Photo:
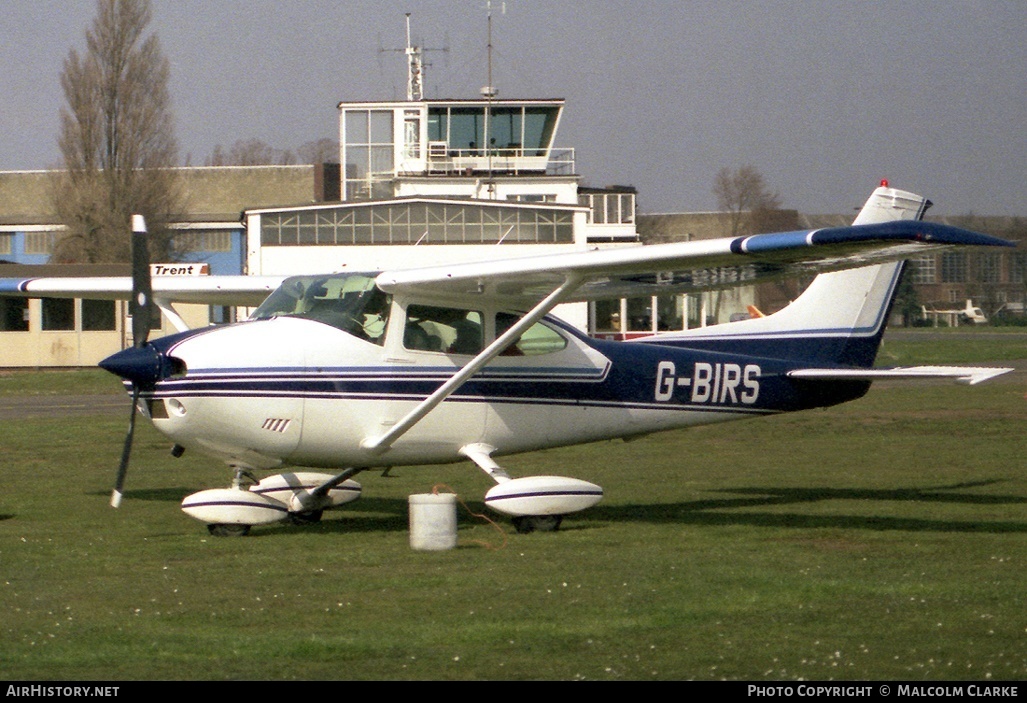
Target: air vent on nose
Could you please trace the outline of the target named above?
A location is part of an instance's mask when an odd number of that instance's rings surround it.
[[[291,422],[291,419],[273,418],[267,418],[262,425],[262,429],[274,432],[283,433],[286,431]]]

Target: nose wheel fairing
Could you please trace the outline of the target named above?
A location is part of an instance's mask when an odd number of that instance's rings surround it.
[[[240,536],[248,533],[250,527],[289,520],[295,524],[309,524],[318,521],[323,510],[334,508],[358,499],[362,492],[361,484],[346,477],[352,472],[334,475],[311,472],[276,474],[255,483],[247,483],[246,478],[252,478],[248,471],[237,466],[232,488],[210,489],[189,495],[181,503],[182,510],[191,517],[207,524],[212,536]]]

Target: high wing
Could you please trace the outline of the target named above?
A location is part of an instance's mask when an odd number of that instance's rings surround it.
[[[155,276],[152,281],[154,299],[168,303],[195,303],[221,305],[257,306],[284,280],[285,276],[257,276],[225,275],[224,276],[168,277]],[[120,277],[0,278],[0,296],[68,298],[80,298],[106,300],[128,300],[132,294],[132,278],[127,276]]]
[[[1016,246],[1012,242],[937,223],[904,220],[882,223],[667,244],[608,249],[382,272],[377,279],[378,286],[387,292],[421,295],[492,298],[523,307],[533,306],[570,280],[577,282],[559,299],[561,303],[607,298],[644,296],[717,289],[755,283],[762,280],[857,267],[918,256],[948,245]]]

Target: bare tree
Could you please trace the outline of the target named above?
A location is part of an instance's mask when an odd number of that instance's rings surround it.
[[[300,162],[306,164],[333,163],[338,163],[340,158],[340,145],[338,140],[326,138],[316,140],[307,142],[300,146],[297,151]]]
[[[769,191],[762,176],[753,165],[744,165],[734,170],[724,167],[716,175],[713,190],[718,202],[719,209],[729,213],[729,237],[742,236],[767,231],[771,228],[772,212],[780,208],[781,200],[777,193]],[[724,291],[716,291],[714,298],[714,318],[719,320]]]
[[[151,249],[153,256],[168,259],[175,255],[167,224],[180,213],[182,196],[175,170],[178,153],[173,127],[168,86],[170,71],[156,35],[143,36],[152,16],[149,0],[97,0],[97,14],[86,36],[87,49],[83,56],[73,48],[65,60],[60,80],[68,106],[62,109],[58,141],[64,166],[53,185],[54,205],[68,232],[59,243],[54,258],[59,261],[116,262],[130,261],[130,214],[146,215],[151,235]]]
[[[756,233],[762,221],[766,219],[768,212],[780,208],[781,200],[778,194],[769,190],[762,176],[753,165],[746,165],[733,170],[725,167],[717,173],[713,188],[720,209],[731,214],[729,236],[736,236]]]
[[[291,165],[296,163],[296,157],[290,150],[278,150],[260,139],[237,140],[227,151],[218,143],[210,156],[205,161],[205,166],[246,166],[269,165]]]
[[[212,153],[205,161],[205,166],[237,166],[282,165],[330,163],[339,163],[339,141],[326,138],[303,143],[296,151],[278,149],[259,139],[238,140],[227,150],[220,144],[216,145]]]

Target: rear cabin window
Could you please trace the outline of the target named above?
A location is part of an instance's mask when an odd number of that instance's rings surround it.
[[[483,317],[481,312],[477,311],[436,306],[410,305],[407,309],[407,318],[404,333],[404,347],[410,350],[440,352],[454,354],[475,355],[483,349]]]
[[[553,353],[565,349],[568,341],[559,333],[541,322],[538,322],[525,331],[516,341],[502,352],[501,356],[533,356]],[[501,335],[519,320],[520,316],[508,313],[498,313],[496,317],[496,333],[497,337]]]

